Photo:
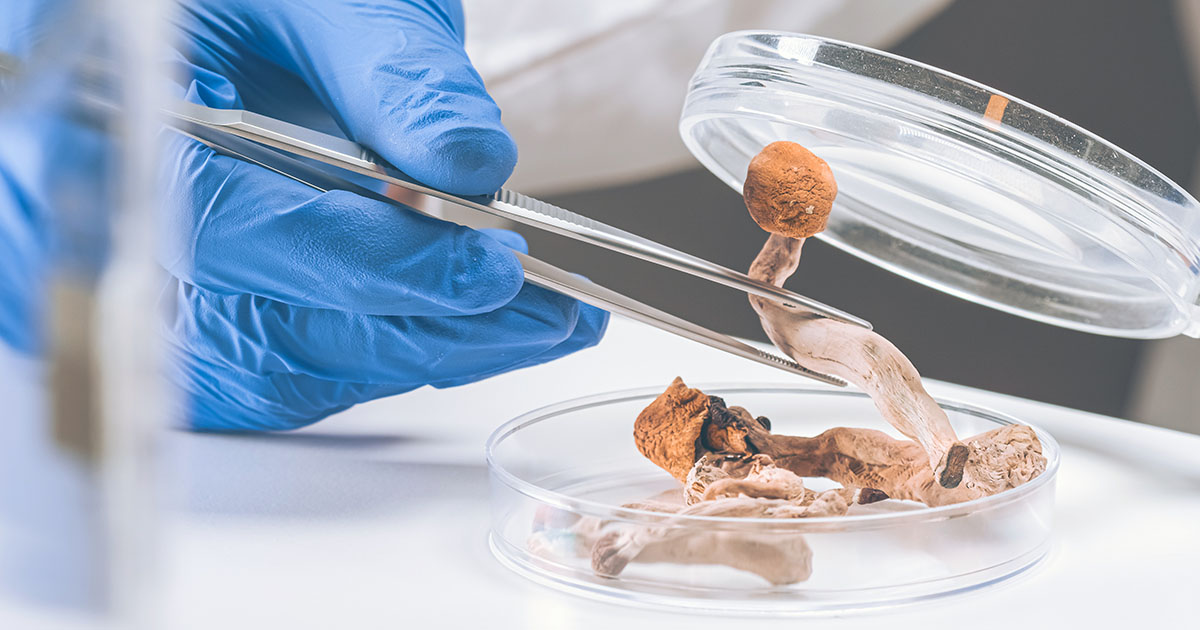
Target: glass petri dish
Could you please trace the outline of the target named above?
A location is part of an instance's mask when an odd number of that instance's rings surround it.
[[[981,588],[1010,578],[1032,567],[1046,554],[1050,543],[1059,448],[1051,436],[1037,430],[1049,466],[1043,474],[1019,488],[975,501],[934,508],[898,500],[853,506],[847,516],[804,519],[684,517],[621,507],[628,503],[683,492],[680,483],[639,454],[632,437],[633,419],[662,391],[661,387],[609,393],[568,401],[527,413],[498,428],[487,443],[491,509],[490,545],[495,556],[512,570],[539,583],[581,595],[641,606],[732,613],[812,613],[866,609],[922,601]],[[597,542],[583,524],[602,523],[629,531],[657,530],[680,539],[720,532],[729,544],[768,545],[795,552],[797,545],[808,548],[808,560],[792,554],[788,562],[808,562],[812,573],[804,580],[775,585],[755,572],[717,564],[687,563],[637,555],[616,578],[597,576],[590,561]],[[864,393],[812,387],[748,384],[709,384],[699,389],[771,419],[774,433],[812,436],[834,426],[874,428],[896,436]],[[1016,420],[969,404],[940,401],[959,435],[970,436]],[[826,479],[806,479],[806,486],[817,490],[835,486]]]
[[[956,75],[881,51],[813,36],[775,32],[746,31],[727,34],[714,41],[692,79],[679,126],[683,140],[700,163],[740,192],[749,160],[764,146],[779,139],[798,142],[829,162],[840,189],[824,240],[900,275],[960,297],[1032,319],[1087,332],[1136,338],[1200,335],[1196,303],[1200,288],[1200,225],[1196,200],[1178,185],[1133,156],[1084,129],[1018,99]]]

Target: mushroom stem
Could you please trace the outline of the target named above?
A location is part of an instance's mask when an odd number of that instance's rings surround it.
[[[726,408],[720,398],[711,398],[705,423],[700,432],[700,442],[706,448],[719,451],[720,455],[703,455],[698,459],[697,468],[707,460],[722,458],[723,469],[732,471],[732,476],[754,477],[737,469],[746,467],[730,459],[738,454],[752,455],[752,461],[765,459],[774,466],[789,471],[799,477],[825,477],[850,488],[861,488],[874,499],[857,501],[866,504],[882,497],[917,501],[933,506],[959,502],[982,496],[974,487],[946,488],[936,482],[925,452],[917,442],[895,439],[882,432],[870,429],[836,427],[814,437],[802,437],[776,434],[769,431],[745,409],[736,406]]]
[[[684,494],[685,503],[692,506],[698,502],[724,498],[746,497],[788,501],[798,507],[807,509],[806,515],[840,515],[845,513],[851,504],[868,504],[889,498],[886,493],[874,488],[846,487],[819,492],[806,488],[802,478],[786,466],[780,466],[767,454],[748,455],[707,453],[698,460],[689,474]]]
[[[775,345],[803,366],[816,371],[837,375],[858,386],[869,394],[883,417],[903,434],[921,445],[941,485],[947,488],[957,487],[961,480],[968,453],[966,446],[959,441],[945,413],[925,390],[914,366],[892,343],[873,331],[784,306],[770,300],[751,296],[751,304],[760,317],[764,330]],[[749,276],[779,286],[797,269],[804,240],[772,234],[752,264]]]
[[[592,557],[593,570],[599,575],[606,577],[617,577],[630,562],[647,563],[667,563],[697,565],[722,565],[756,574],[773,585],[784,585],[804,581],[811,575],[812,551],[801,534],[760,533],[694,529],[669,531],[656,536],[646,531],[626,527],[610,530],[596,543]]]
[[[701,528],[682,519],[668,519],[659,525],[649,526],[620,523],[611,523],[599,528],[582,521],[576,528],[576,532],[586,532],[592,535],[591,557],[593,570],[601,576],[617,577],[630,562],[646,563],[665,562],[683,564],[724,565],[758,574],[772,584],[781,585],[807,580],[811,573],[811,550],[800,533],[760,532]],[[793,519],[845,515],[851,494],[843,489],[814,493],[803,505],[792,501],[741,496],[711,499],[678,509],[677,514],[682,517],[694,516]]]
[[[936,482],[923,450],[916,442],[895,439],[880,431],[837,427],[813,437],[799,437],[770,434],[765,441],[777,465],[803,477],[825,477],[848,487],[871,489],[884,493],[890,498],[916,501],[934,506],[974,499],[970,488],[946,488]]]
[[[701,528],[680,520],[670,519],[660,525],[654,526],[615,523],[603,528],[593,544],[591,553],[592,567],[597,574],[616,578],[630,562],[724,565],[758,574],[772,584],[786,584],[806,580],[811,573],[811,551],[801,534],[760,533]],[[791,502],[741,497],[708,501],[681,508],[676,514],[683,516],[766,518],[798,518],[804,516]]]
[[[546,511],[527,543],[531,553],[559,562],[563,556],[588,557],[595,573],[605,577],[618,577],[630,563],[668,563],[692,565],[722,565],[756,574],[775,586],[806,580],[811,573],[811,551],[801,533],[742,531],[731,529],[713,529],[670,516],[654,526]],[[838,496],[826,497],[827,492],[804,508],[788,502],[741,497],[708,501],[692,506],[672,505],[656,499],[628,504],[622,507],[674,514],[702,516],[786,518],[828,515],[846,507]]]

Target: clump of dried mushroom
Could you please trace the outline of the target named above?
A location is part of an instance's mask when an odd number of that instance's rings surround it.
[[[641,453],[682,482],[687,504],[729,495],[795,500],[802,478],[824,477],[844,485],[845,490],[837,491],[848,503],[870,503],[888,498],[916,501],[934,507],[981,497],[1025,483],[1043,471],[1046,463],[1034,431],[1025,425],[1008,425],[965,440],[970,469],[991,471],[986,483],[948,488],[936,480],[927,454],[917,442],[895,439],[877,430],[837,427],[812,437],[772,434],[768,418],[755,418],[742,407],[727,407],[723,400],[687,386],[678,377],[635,421],[634,439]]]
[[[771,341],[804,367],[845,378],[869,394],[883,418],[910,440],[899,440],[877,430],[837,427],[811,437],[774,434],[768,419],[687,386],[679,377],[638,416],[634,428],[635,443],[642,454],[682,483],[682,492],[671,501],[661,497],[625,506],[673,515],[651,526],[571,516],[570,531],[571,554],[588,556],[597,575],[616,576],[632,561],[724,565],[758,574],[773,585],[807,580],[811,572],[812,551],[799,533],[705,530],[679,524],[689,516],[805,518],[845,515],[853,505],[898,498],[937,507],[991,495],[1030,481],[1046,469],[1040,443],[1031,427],[1013,424],[960,440],[942,409],[925,391],[915,368],[897,348],[875,332],[753,296],[749,299]],[[838,189],[828,164],[796,143],[772,142],[751,161],[743,192],[753,220],[772,233],[750,268],[751,277],[780,286],[797,270],[804,239],[824,229]],[[804,478],[828,478],[843,487],[816,493],[804,485]],[[545,530],[538,530],[530,542],[532,549],[546,551],[552,544]]]

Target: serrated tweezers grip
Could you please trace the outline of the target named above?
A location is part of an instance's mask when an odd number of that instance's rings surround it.
[[[603,225],[590,218],[570,211],[555,205],[509,189],[502,189],[493,195],[494,201],[534,212],[548,219],[560,221],[569,225],[590,230],[599,230]]]

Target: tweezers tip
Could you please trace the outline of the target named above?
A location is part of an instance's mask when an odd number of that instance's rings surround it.
[[[786,358],[770,352],[758,350],[759,355],[763,358],[771,362],[781,366],[796,374],[838,387],[845,387],[849,384],[845,380],[839,377],[818,372],[805,367],[792,359]]]

